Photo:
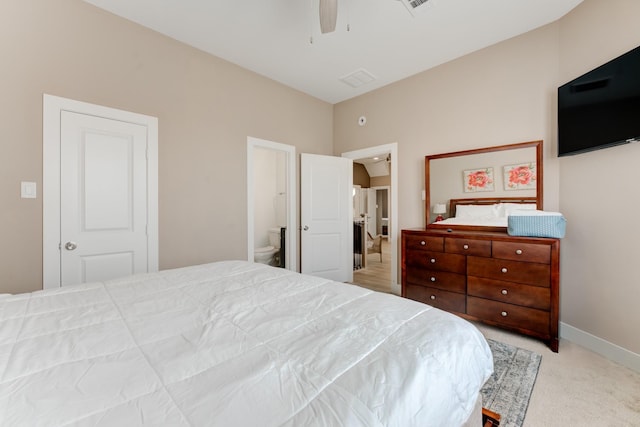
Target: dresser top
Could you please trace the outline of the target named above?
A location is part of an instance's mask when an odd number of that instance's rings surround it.
[[[493,231],[474,231],[450,229],[435,229],[413,228],[411,229],[403,229],[402,232],[406,232],[414,234],[443,237],[462,238],[466,238],[486,240],[520,241],[524,242],[550,244],[559,243],[559,239],[553,238],[534,237],[514,236],[509,235],[507,232]]]

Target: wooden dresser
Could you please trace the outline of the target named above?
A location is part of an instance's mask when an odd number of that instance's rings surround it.
[[[504,232],[491,232],[428,230],[402,230],[402,296],[419,301],[473,320],[515,331],[544,340],[554,352],[558,351],[559,293],[559,239],[519,237],[510,236]]]

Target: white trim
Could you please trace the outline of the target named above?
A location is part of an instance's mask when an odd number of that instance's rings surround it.
[[[390,224],[389,222],[390,230],[389,239],[391,250],[391,278],[392,292],[397,295],[401,295],[401,287],[398,278],[398,259],[397,240],[399,235],[398,222],[398,144],[396,142],[343,153],[341,157],[346,157],[355,160],[378,155],[391,154],[391,186]]]
[[[148,244],[147,265],[149,272],[159,271],[158,210],[158,119],[154,117],[87,103],[55,96],[43,94],[43,182],[42,186],[43,208],[43,289],[60,288],[61,278],[59,250],[60,240],[60,152],[61,142],[60,119],[62,111],[69,111],[138,124],[147,127],[147,216],[147,239]]]
[[[640,373],[640,355],[603,339],[560,321],[560,337],[568,340],[605,357],[608,359],[635,371]]]
[[[286,262],[285,260],[286,269],[293,271],[298,271],[297,266],[297,233],[296,188],[296,160],[295,147],[293,146],[248,136],[247,139],[247,259],[254,262],[254,155],[253,157],[254,149],[258,147],[283,152],[287,154],[287,225],[285,254]]]

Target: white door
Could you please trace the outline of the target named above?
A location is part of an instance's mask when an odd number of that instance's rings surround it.
[[[377,208],[377,197],[376,190],[368,187],[367,192],[367,220],[368,222],[367,229],[370,234],[375,237],[378,233],[377,232],[377,222],[376,218]]]
[[[361,214],[364,214],[365,211],[364,206],[362,190],[360,185],[354,185],[353,188],[353,218],[356,219],[361,217]]]
[[[353,278],[353,240],[352,199],[352,160],[347,158],[306,154],[301,155],[301,272],[342,282],[351,282]]]
[[[134,273],[158,271],[158,119],[154,117],[65,98],[43,94],[43,289],[50,289],[74,283],[107,279]]]
[[[72,112],[63,111],[61,115],[60,180],[61,285],[66,285],[105,280],[147,271],[147,192],[146,165],[147,129],[142,125]]]

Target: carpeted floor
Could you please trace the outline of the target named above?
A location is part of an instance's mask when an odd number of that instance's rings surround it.
[[[542,359],[533,392],[527,410],[523,427],[640,427],[640,373],[621,366],[572,342],[561,339],[559,353],[553,353],[542,341],[475,322],[485,337],[532,351],[542,355]]]
[[[500,427],[522,427],[529,401],[536,379],[542,356],[532,351],[516,347],[512,345],[488,339],[494,360],[494,373],[485,384],[481,390],[483,398],[483,406],[501,415]]]

